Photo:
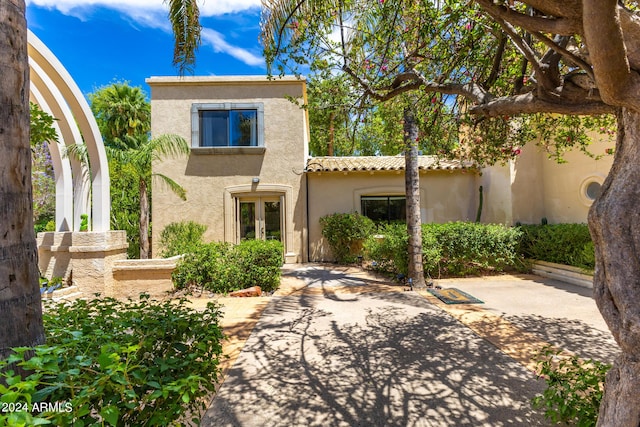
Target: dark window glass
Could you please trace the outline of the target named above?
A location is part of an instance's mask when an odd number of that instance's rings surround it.
[[[200,147],[249,146],[257,146],[257,110],[202,110],[199,112],[200,124]]]
[[[362,214],[377,222],[406,221],[406,201],[404,196],[361,196],[361,208]]]

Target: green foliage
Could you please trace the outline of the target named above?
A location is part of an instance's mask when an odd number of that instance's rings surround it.
[[[281,242],[277,240],[246,240],[233,248],[231,259],[233,263],[238,265],[239,272],[237,276],[228,279],[233,283],[234,280],[241,285],[239,289],[257,285],[261,287],[263,291],[269,292],[277,289],[280,283],[281,267],[284,261],[283,256],[283,246]]]
[[[425,153],[433,153],[474,161],[479,165],[502,162],[518,156],[524,144],[534,141],[548,152],[549,156],[562,163],[565,151],[574,147],[590,155],[588,130],[610,135],[615,132],[614,115],[596,116],[583,100],[569,99],[569,90],[559,96],[566,102],[576,104],[576,114],[569,115],[533,101],[557,92],[557,81],[571,84],[581,80],[596,84],[589,77],[591,64],[577,64],[567,56],[561,56],[549,67],[547,53],[551,40],[541,44],[539,35],[520,20],[502,17],[497,19],[482,2],[445,1],[408,3],[400,1],[356,2],[308,1],[302,2],[275,1],[265,7],[262,33],[269,72],[280,74],[311,71],[313,85],[324,88],[319,94],[310,91],[310,106],[315,104],[314,96],[318,95],[324,112],[310,124],[326,136],[326,126],[331,113],[342,118],[345,111],[351,111],[346,120],[361,120],[361,111],[375,112],[409,96],[419,113],[420,149]],[[566,35],[555,49],[558,53],[567,42],[579,50],[587,50],[582,35]],[[526,4],[510,4],[514,17],[527,15]],[[392,111],[385,121],[388,127],[397,126]],[[394,147],[401,130],[389,139],[389,145]],[[523,102],[523,94],[528,94],[533,102]],[[359,124],[350,122],[345,128],[355,129]],[[503,19],[515,28],[507,31]],[[338,40],[332,34],[349,34]],[[489,99],[500,99],[505,102],[489,103]]]
[[[167,225],[161,232],[160,237],[161,257],[169,257],[189,253],[194,251],[198,245],[202,243],[202,238],[208,226],[191,221],[185,222],[174,222]]]
[[[132,259],[139,258],[140,250],[140,198],[137,173],[135,169],[129,164],[123,164],[114,160],[109,160],[111,203],[111,228],[114,230],[124,230],[126,233],[128,246],[127,251],[127,258]]]
[[[190,152],[188,143],[182,138],[176,135],[162,135],[153,139],[149,139],[150,123],[150,105],[143,90],[139,87],[131,87],[125,82],[117,82],[99,89],[89,95],[91,106],[105,143],[105,148],[109,161],[112,180],[111,192],[112,196],[112,227],[116,229],[124,229],[127,233],[129,244],[128,254],[130,258],[140,257],[140,248],[148,246],[149,232],[147,224],[139,224],[142,209],[150,209],[150,184],[152,179],[159,180],[182,199],[186,199],[185,190],[168,176],[161,174],[153,174],[151,165],[154,160],[160,160],[166,157],[185,156]],[[137,209],[133,204],[136,199],[138,203]]]
[[[51,155],[48,147],[48,143],[54,143],[59,140],[53,124],[55,119],[47,113],[42,110],[37,104],[30,103],[30,139],[32,154],[32,185],[33,211],[34,225],[36,233],[44,230],[45,226],[49,220],[53,219],[55,215],[55,194],[56,190]]]
[[[70,303],[49,305],[43,314],[45,329],[48,333],[47,344],[35,347],[33,357],[28,359],[29,348],[16,348],[16,353],[0,363],[0,374],[4,383],[0,383],[0,402],[26,404],[28,411],[0,413],[0,425],[37,425],[41,424],[85,426],[120,425],[175,425],[188,415],[196,418],[206,405],[205,396],[213,392],[218,378],[222,333],[218,323],[220,312],[217,306],[210,303],[203,312],[188,308],[186,300],[159,302],[149,300],[144,294],[139,301],[120,302],[113,299],[80,300]],[[23,380],[13,373],[12,363],[32,372]],[[34,410],[45,404],[59,404],[58,409]]]
[[[518,226],[522,232],[519,251],[527,258],[574,266],[588,270],[593,270],[595,265],[595,249],[587,224],[544,224],[540,225],[524,225]]]
[[[53,219],[53,215],[48,215],[46,216],[42,216],[37,219],[34,223],[34,229],[36,233],[48,231],[55,231],[55,220]]]
[[[58,136],[53,124],[56,119],[41,109],[39,105],[32,102],[30,102],[30,143],[32,147],[47,142],[58,142]]]
[[[88,95],[91,105],[91,109],[95,116],[99,129],[104,140],[105,146],[119,150],[136,149],[149,139],[151,110],[150,105],[142,88],[129,86],[128,82],[114,82],[114,83],[101,87]]]
[[[192,250],[181,259],[172,274],[173,281],[177,288],[182,288],[194,285],[201,286],[216,293],[225,293],[253,286],[260,286],[264,292],[269,292],[276,289],[279,284],[283,259],[283,248],[282,243],[276,240],[263,241],[259,240],[246,240],[235,246],[222,242],[214,242],[195,245]]]
[[[423,224],[423,232],[434,236],[441,248],[440,273],[448,275],[456,275],[479,274],[487,270],[500,271],[517,266],[520,261],[520,257],[517,250],[520,237],[520,230],[497,224],[483,224],[467,222],[453,222],[445,224]]]
[[[580,360],[576,355],[568,358],[560,356],[558,351],[551,348],[545,348],[537,359],[538,373],[546,382],[547,388],[542,394],[533,398],[532,403],[535,408],[545,409],[545,417],[554,423],[561,423],[583,427],[590,427],[596,425],[600,403],[603,396],[603,387],[606,374],[611,366],[594,360]]]
[[[455,276],[481,274],[488,271],[501,271],[519,266],[520,260],[517,250],[520,234],[518,230],[500,225],[463,222],[455,222],[444,224],[422,224],[423,262],[424,272],[432,276]],[[406,226],[402,224],[392,224],[380,228],[380,236],[370,236],[365,243],[366,258],[375,262],[377,270],[393,274],[408,274],[408,240]]]
[[[365,257],[369,260],[375,261],[374,269],[378,271],[389,273],[393,275],[401,274],[407,277],[408,273],[408,236],[406,223],[396,223],[380,226],[377,234],[368,236],[364,244]],[[432,273],[437,270],[441,257],[441,249],[433,234],[426,233],[423,227],[422,234],[422,245],[423,267],[425,272]]]
[[[320,218],[320,224],[322,228],[322,235],[328,242],[334,256],[337,262],[343,264],[351,263],[355,262],[362,249],[363,241],[375,230],[375,225],[372,220],[358,213],[336,213]]]
[[[81,221],[79,229],[79,231],[88,231],[89,226],[88,221],[88,215],[86,214],[81,214],[80,217],[81,217]]]
[[[405,224],[397,223],[380,226],[377,233],[367,237],[363,246],[365,259],[374,261],[373,268],[379,271],[395,274],[408,275],[408,239],[407,228]]]

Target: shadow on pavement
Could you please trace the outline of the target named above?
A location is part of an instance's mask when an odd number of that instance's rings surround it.
[[[244,349],[201,422],[203,426],[480,426],[546,425],[541,416],[530,408],[529,400],[545,387],[533,374],[414,292],[387,292],[375,294],[337,294],[338,299],[319,294],[299,293],[284,297],[274,297],[256,326]],[[341,273],[312,271],[305,278],[309,286],[332,287],[359,283],[352,277],[340,278]]]
[[[611,364],[620,352],[620,349],[610,333],[598,330],[581,321],[562,318],[550,318],[537,315],[504,316],[509,321],[522,330],[533,333],[548,343],[573,353],[584,359],[592,359]]]

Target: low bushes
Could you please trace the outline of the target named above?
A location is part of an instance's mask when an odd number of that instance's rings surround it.
[[[44,325],[48,335],[46,345],[15,349],[16,353],[0,363],[0,401],[12,405],[13,412],[0,412],[0,425],[137,425],[174,425],[183,423],[188,414],[197,423],[198,414],[207,407],[204,397],[215,391],[223,334],[218,324],[220,313],[218,306],[210,303],[203,312],[186,307],[186,300],[158,302],[142,296],[140,301],[121,302],[113,299],[78,300],[72,303],[49,305],[43,315]],[[12,363],[32,373],[23,379],[13,373]],[[36,353],[28,360],[24,360],[29,352]]]
[[[423,251],[423,264],[425,272],[432,276],[446,275],[451,276],[478,274],[489,271],[501,271],[519,266],[520,258],[517,250],[520,236],[520,230],[500,225],[459,222],[443,224],[423,224],[422,229]],[[375,269],[395,274],[406,274],[408,267],[406,226],[402,224],[391,224],[383,227],[380,231],[380,236],[370,236],[365,243],[365,251],[367,258],[376,262]]]
[[[283,263],[283,247],[280,241],[272,240],[266,241],[256,240],[246,240],[235,246],[228,243],[215,242],[197,245],[179,261],[172,275],[173,282],[178,289],[194,285],[201,286],[216,293],[225,293],[253,286],[260,286],[265,293],[274,290],[279,286],[281,272],[280,268]]]
[[[207,226],[191,221],[186,222],[176,222],[168,224],[162,231],[160,237],[160,243],[161,251],[160,256],[165,258],[192,252],[202,241],[203,236],[207,228]]]
[[[595,262],[595,249],[588,228],[586,224],[546,224],[542,225],[524,225],[518,226],[522,233],[519,251],[527,258],[569,265],[593,271]]]
[[[327,241],[337,262],[342,264],[346,264],[355,262],[362,249],[362,245],[366,238],[370,236],[375,230],[375,225],[373,221],[367,217],[356,213],[336,213],[319,218],[322,229],[322,234]]]

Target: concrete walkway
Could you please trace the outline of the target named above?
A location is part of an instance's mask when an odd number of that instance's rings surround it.
[[[235,321],[227,319],[226,331],[236,323],[245,334],[255,322],[255,328],[242,348],[243,337],[234,337],[236,360],[202,420],[201,426],[486,426],[546,425],[544,419],[530,407],[529,399],[544,389],[544,383],[536,378],[529,357],[549,342],[583,356],[608,361],[616,354],[616,346],[602,323],[598,323],[599,314],[587,291],[531,276],[500,276],[489,278],[438,281],[436,285],[461,289],[485,301],[483,305],[444,305],[429,294],[409,291],[356,269],[319,265],[302,265],[284,273],[282,288],[271,298],[233,300],[237,310],[227,305],[224,312],[240,316]]]

